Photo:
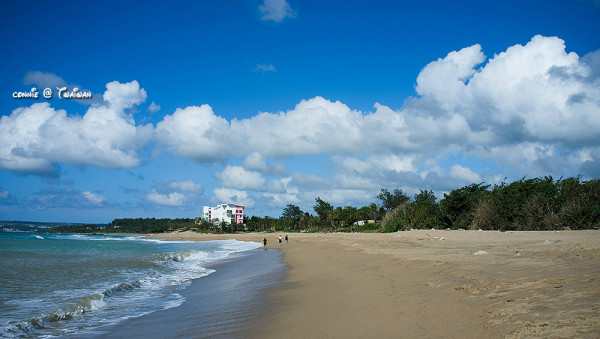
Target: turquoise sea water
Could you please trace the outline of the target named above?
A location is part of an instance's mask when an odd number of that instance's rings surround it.
[[[262,246],[258,243],[231,240],[202,242],[182,242],[153,240],[127,236],[15,233],[0,233],[0,337],[43,337],[75,335],[157,311],[179,306],[186,300],[180,293],[191,281],[211,274],[216,263]]]

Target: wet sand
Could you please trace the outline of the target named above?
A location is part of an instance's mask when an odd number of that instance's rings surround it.
[[[118,324],[99,328],[90,333],[84,333],[84,337],[91,338],[204,338],[247,338],[248,329],[257,323],[257,318],[268,306],[268,302],[263,297],[266,290],[279,284],[283,278],[286,264],[281,263],[281,252],[273,249],[257,251],[242,255],[235,255],[210,267],[216,271],[209,275],[192,281],[190,286],[178,292],[186,299],[180,306],[166,309],[122,321]],[[83,337],[79,333],[76,337]]]
[[[600,337],[600,231],[520,232],[420,230],[385,234],[289,234],[290,244],[277,245],[278,233],[265,234],[205,235],[188,232],[177,234],[164,234],[155,236],[166,239],[209,240],[234,238],[239,240],[260,241],[266,236],[269,248],[280,248],[289,267],[283,285],[269,292],[267,298],[270,306],[259,316],[255,327],[247,334],[251,337],[288,338],[317,337],[338,338],[391,337],[461,338],[470,337],[511,338],[596,338]]]

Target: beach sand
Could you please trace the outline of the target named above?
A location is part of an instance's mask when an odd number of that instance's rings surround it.
[[[327,338],[406,337],[443,338],[600,338],[600,231],[523,232],[419,230],[384,234],[374,233],[288,234],[290,242],[281,246],[277,243],[278,233],[264,234],[206,235],[189,232],[151,236],[171,240],[205,240],[232,239],[262,242],[263,237],[268,238],[268,248],[282,248],[284,262],[289,265],[283,285],[273,289],[267,295],[268,306],[257,318],[256,326],[248,332],[249,337],[288,338],[320,337]]]

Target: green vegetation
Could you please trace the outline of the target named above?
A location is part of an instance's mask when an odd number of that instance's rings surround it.
[[[395,208],[382,220],[382,229],[389,232],[414,228],[434,228],[504,230],[537,230],[590,229],[600,227],[600,180],[581,181],[581,177],[554,180],[551,176],[542,178],[522,179],[509,184],[504,182],[489,190],[489,186],[482,183],[469,185],[446,194],[437,204],[432,192],[421,191],[413,200]]]
[[[277,232],[318,232],[327,231],[350,232],[394,232],[399,230],[436,228],[443,229],[527,230],[591,229],[600,227],[600,179],[582,181],[580,177],[555,180],[551,177],[530,179],[523,179],[510,183],[502,183],[493,187],[484,183],[474,184],[453,190],[438,201],[432,190],[421,190],[410,199],[399,187],[392,191],[383,188],[375,198],[381,201],[380,205],[373,203],[359,208],[351,206],[334,206],[317,196],[313,209],[316,215],[301,210],[299,206],[287,204],[279,218],[253,216],[244,218],[244,224],[237,225],[224,223],[214,225],[201,219],[158,219],[152,218],[116,219],[106,226],[86,225],[52,227],[51,232],[106,233],[157,233],[171,231],[193,230],[198,232],[229,233],[242,231]]]

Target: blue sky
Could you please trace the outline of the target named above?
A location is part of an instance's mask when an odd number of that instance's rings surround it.
[[[400,187],[412,195],[420,189],[432,190],[438,195],[474,182],[492,183],[524,177],[581,175],[587,179],[600,177],[600,3],[596,1],[380,1],[374,2],[266,0],[267,1],[222,1],[120,2],[0,2],[0,37],[2,45],[0,96],[0,219],[105,223],[119,217],[196,217],[204,206],[230,201],[246,205],[247,214],[279,216],[289,202],[311,212],[317,195],[337,206],[370,204],[380,189]],[[57,98],[57,87],[77,88],[94,94],[92,99],[70,100]],[[28,92],[35,86],[41,97],[13,99],[14,92]],[[55,92],[49,100],[40,95],[46,86]]]

